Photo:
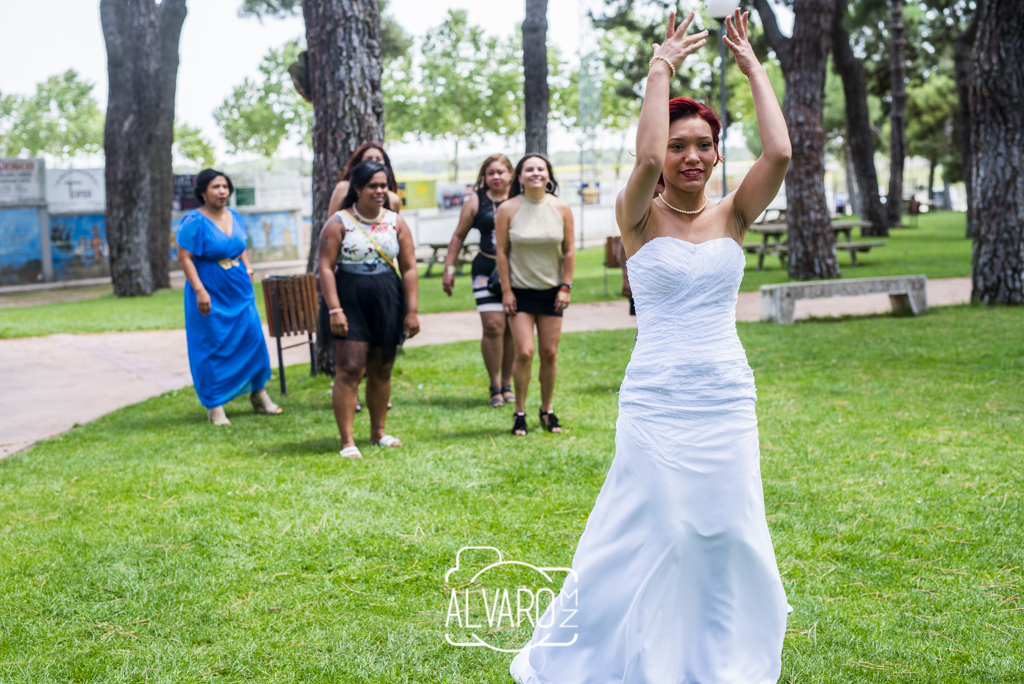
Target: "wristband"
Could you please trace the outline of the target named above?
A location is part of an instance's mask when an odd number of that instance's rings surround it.
[[[332,315],[336,313],[343,313],[343,309],[341,308],[336,308],[334,309],[330,309],[328,312],[329,315]]]
[[[572,290],[573,286],[571,283],[563,283],[560,285],[560,289],[566,289],[570,291]]]
[[[444,271],[445,275],[454,275],[456,270],[456,269],[455,265],[446,265]]]

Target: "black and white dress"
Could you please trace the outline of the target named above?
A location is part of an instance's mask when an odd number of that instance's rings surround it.
[[[478,190],[478,209],[472,225],[480,232],[479,251],[472,263],[472,286],[478,312],[503,311],[502,299],[500,295],[496,295],[488,289],[489,278],[496,267],[496,253],[494,235],[494,220],[497,209],[504,200],[495,202],[488,197],[485,190]]]

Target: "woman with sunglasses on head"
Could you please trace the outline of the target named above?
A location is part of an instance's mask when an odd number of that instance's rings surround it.
[[[742,242],[749,226],[775,197],[785,177],[792,151],[785,122],[772,88],[747,39],[747,15],[737,11],[727,20],[725,41],[750,86],[764,151],[732,194],[712,203],[704,192],[717,161],[720,124],[709,108],[686,98],[669,99],[670,81],[686,57],[704,45],[707,31],[687,36],[692,12],[676,31],[671,12],[664,44],[655,46],[638,125],[635,166],[616,204],[616,220],[623,238],[639,332],[620,391],[615,457],[580,540],[560,595],[573,596],[579,610],[571,616],[576,641],[561,648],[543,648],[547,643],[567,641],[546,625],[564,623],[554,602],[537,622],[532,641],[513,660],[510,671],[520,684],[587,682],[677,682],[773,684],[779,679],[788,608],[766,520],[760,472],[754,379],[735,327],[735,306],[745,264]]]
[[[187,280],[184,292],[186,329],[190,367],[197,395],[208,412],[208,419],[215,425],[230,425],[223,406],[239,395],[250,392],[250,401],[256,413],[277,414],[282,410],[269,398],[264,385],[271,376],[270,361],[253,290],[252,271],[246,251],[247,235],[241,215],[226,206],[234,189],[230,178],[225,173],[205,168],[196,177],[194,193],[201,206],[182,217],[176,236],[178,259]]]
[[[550,432],[561,432],[561,427],[552,407],[563,312],[570,302],[575,261],[573,219],[569,205],[554,195],[558,187],[550,162],[543,154],[529,153],[517,163],[509,199],[499,208],[495,220],[497,262],[501,283],[503,308],[511,320],[515,350],[513,373],[515,384],[515,410],[512,434],[522,436],[527,434],[525,407],[534,353],[534,329],[539,340],[541,400],[539,416],[542,427]]]
[[[469,231],[475,227],[480,233],[479,251],[472,263],[472,287],[483,330],[481,349],[489,379],[490,407],[498,408],[515,399],[510,384],[514,355],[511,327],[504,312],[500,291],[496,293],[491,290],[497,268],[494,237],[495,215],[497,210],[508,197],[513,177],[513,166],[504,154],[494,154],[483,160],[473,192],[463,205],[458,224],[448,247],[442,285],[446,294],[450,297],[455,286],[455,262]]]
[[[322,291],[327,304],[334,351],[335,379],[332,392],[332,402],[341,437],[341,457],[361,459],[362,453],[355,444],[354,423],[358,388],[363,376],[367,377],[366,398],[370,413],[372,445],[387,447],[400,447],[401,441],[385,432],[392,369],[398,348],[404,340],[418,333],[418,280],[413,241],[409,230],[403,219],[387,208],[389,175],[383,163],[367,160],[353,167],[348,192],[339,210],[323,227],[320,239],[318,269]]]

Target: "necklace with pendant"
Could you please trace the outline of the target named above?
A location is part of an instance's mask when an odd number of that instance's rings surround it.
[[[688,215],[695,215],[701,213],[705,207],[708,201],[706,194],[704,194],[704,201],[700,208],[692,211],[684,210],[675,207],[668,203],[664,198],[663,193],[659,193],[658,197],[661,199],[665,206],[678,213]]]

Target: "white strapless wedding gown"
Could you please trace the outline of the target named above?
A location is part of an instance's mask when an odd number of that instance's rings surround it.
[[[636,306],[638,338],[620,390],[615,457],[582,535],[561,595],[572,596],[576,612],[571,618],[576,641],[569,646],[548,646],[553,642],[568,643],[562,617],[551,620],[554,602],[538,622],[531,643],[514,658],[509,671],[520,684],[766,684],[778,681],[788,607],[766,521],[760,472],[754,379],[735,327],[735,309],[745,261],[742,249],[729,237],[696,244],[664,236],[648,242],[627,263]]]

